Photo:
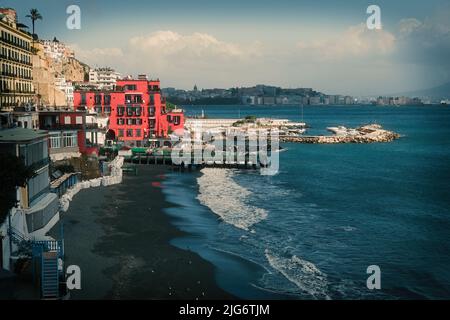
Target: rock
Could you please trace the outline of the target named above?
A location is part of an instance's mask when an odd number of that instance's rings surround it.
[[[353,129],[349,129],[358,132],[357,134],[337,135],[329,136],[284,136],[279,138],[281,142],[303,143],[318,144],[326,144],[349,143],[365,143],[386,142],[390,142],[399,138],[400,138],[400,135],[394,132],[388,131],[383,129],[380,125],[376,124],[372,124]]]

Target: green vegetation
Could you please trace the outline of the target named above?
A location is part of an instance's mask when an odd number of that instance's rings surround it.
[[[42,16],[37,9],[34,8],[30,10],[30,15],[29,13],[26,17],[31,19],[32,23],[32,29],[33,39],[35,39],[35,22],[38,20],[42,20],[43,18]]]
[[[166,104],[166,111],[169,112],[175,109],[178,109],[178,106],[175,104],[167,101]]]
[[[27,181],[34,176],[33,170],[25,165],[21,159],[9,153],[0,153],[0,175],[2,178],[2,182],[0,185],[0,225],[5,220],[10,210],[17,205],[16,192],[16,187],[21,187],[25,186]]]
[[[75,171],[75,169],[73,165],[71,164],[57,164],[59,165],[55,165],[52,169],[53,169],[52,172],[59,171],[64,174],[67,173],[74,173]]]
[[[232,126],[235,127],[239,127],[243,125],[252,123],[256,123],[257,119],[257,117],[252,115],[251,116],[247,116],[243,119],[235,122]]]

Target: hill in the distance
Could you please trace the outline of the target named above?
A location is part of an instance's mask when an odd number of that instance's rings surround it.
[[[426,97],[440,99],[449,99],[450,97],[450,82],[432,88],[413,91],[396,94],[395,96],[421,97]]]

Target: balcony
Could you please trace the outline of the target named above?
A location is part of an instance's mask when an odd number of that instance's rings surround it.
[[[40,128],[43,130],[54,131],[63,131],[70,130],[77,131],[83,129],[83,124],[59,124],[55,123],[53,124],[49,124],[43,125],[45,124],[40,124]]]
[[[32,65],[32,61],[28,62],[24,60],[15,58],[7,55],[1,54],[0,53],[0,58],[5,59],[5,60],[14,62],[25,65],[31,67]]]
[[[99,127],[97,123],[87,123],[85,126],[86,130],[97,130]]]
[[[33,171],[37,171],[42,168],[50,164],[50,158],[47,157],[39,161],[32,163],[30,166]]]
[[[1,37],[0,35],[0,41],[1,41],[14,47],[19,48],[25,51],[30,52],[31,52],[31,47],[29,43],[27,42],[26,41],[25,45],[20,45],[12,40],[7,38],[8,37]],[[17,29],[17,31],[18,31],[31,37],[31,34],[22,30]]]
[[[17,90],[15,90],[5,89],[1,91],[3,94],[14,95],[34,95],[35,93],[35,91]]]
[[[14,78],[18,80],[22,79],[25,80],[33,80],[33,77],[25,76],[21,76],[15,73],[13,73],[4,71],[0,73],[2,74],[0,75],[7,77]]]
[[[28,209],[24,210],[26,215],[27,224],[28,230],[30,233],[44,228],[49,229],[52,227],[49,222],[54,220],[53,218],[57,215],[59,207],[59,200],[56,194],[52,193],[45,193],[33,206]]]

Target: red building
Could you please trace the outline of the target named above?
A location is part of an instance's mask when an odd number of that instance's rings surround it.
[[[115,89],[110,91],[83,90],[74,92],[74,108],[86,107],[97,112],[97,113],[109,116],[109,130],[107,135],[107,139],[125,141],[131,143],[135,143],[139,146],[152,139],[159,138],[166,138],[168,134],[178,129],[184,129],[184,115],[182,110],[167,110],[165,100],[161,97],[160,80],[148,80],[146,76],[139,76],[137,80],[133,79],[128,79],[118,80]]]
[[[49,131],[49,141],[50,155],[53,159],[58,160],[65,157],[78,156],[79,153],[84,154],[98,154],[97,139],[98,126],[86,123],[86,111],[76,111],[58,110],[56,111],[38,111],[39,121],[39,129]]]

